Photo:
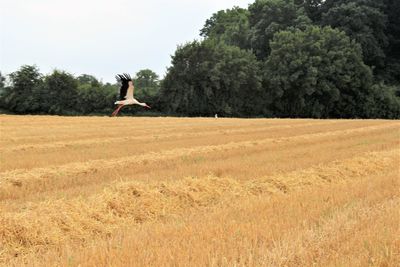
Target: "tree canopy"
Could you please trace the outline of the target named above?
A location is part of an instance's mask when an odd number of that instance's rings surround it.
[[[380,8],[378,8],[376,2],[363,1],[365,2],[356,1],[352,2],[345,2],[341,4],[337,3],[327,10],[327,12],[322,14],[322,25],[328,25],[332,27],[337,28],[345,32],[350,37],[358,42],[362,47],[364,62],[370,66],[379,68],[383,68],[385,60],[385,55],[384,51],[387,46],[388,42],[385,32],[387,18]]]
[[[261,86],[261,78],[258,64],[254,55],[235,46],[229,46],[223,43],[211,41],[199,42],[195,41],[179,47],[172,59],[172,66],[169,70],[163,82],[161,96],[163,108],[168,112],[177,113],[183,113],[191,115],[211,115],[215,113],[232,116],[247,115],[255,114],[260,111],[260,107],[254,104],[262,93]]]
[[[65,71],[55,70],[51,73],[46,75],[41,74],[37,66],[25,65],[18,70],[10,74],[10,86],[5,86],[4,82],[5,77],[0,74],[0,108],[19,114],[24,114],[28,113],[39,114],[74,115],[87,114],[110,114],[114,108],[114,103],[118,97],[120,84],[101,83],[94,75],[82,74],[77,77]],[[160,87],[160,82],[157,74],[149,69],[144,69],[137,72],[135,78],[135,83],[136,89],[135,96],[144,101],[155,104],[158,100]],[[124,109],[124,114],[135,114],[141,109],[137,107],[132,107]],[[159,111],[156,104],[154,108],[155,112]]]
[[[291,28],[298,28],[303,29],[311,23],[311,21],[307,16],[303,8],[295,4],[293,0],[257,0],[249,6],[250,15],[249,16],[250,25],[251,29],[250,40],[249,39],[251,49],[253,50],[258,59],[263,60],[269,56],[270,50],[269,42],[272,40],[274,33]]]
[[[135,94],[138,96],[147,97],[153,97],[159,94],[160,86],[159,76],[153,71],[149,69],[143,69],[136,73],[135,78],[134,76],[136,90]]]
[[[372,74],[369,68],[363,63],[361,50],[358,44],[353,41],[343,32],[327,27],[321,28],[314,25],[304,30],[282,31],[275,35],[271,45],[271,54],[266,62],[264,75],[268,83],[268,96],[273,110],[277,115],[287,117],[307,117],[326,118],[334,115],[340,117],[363,116],[357,108],[366,92],[371,85],[372,79]],[[347,110],[350,106],[354,108],[351,112]]]
[[[200,30],[200,35],[206,38],[216,39],[225,43],[229,45],[237,46],[243,49],[249,48],[248,40],[249,36],[249,10],[237,7],[233,7],[235,8],[220,11],[212,15],[212,17],[206,21],[205,26]]]
[[[40,101],[37,97],[39,92],[43,85],[42,75],[40,74],[39,70],[36,66],[24,65],[18,71],[14,72],[9,75],[11,86],[5,88],[3,93],[1,96],[3,101],[1,101],[5,108],[11,111],[19,113],[35,112],[39,109]]]

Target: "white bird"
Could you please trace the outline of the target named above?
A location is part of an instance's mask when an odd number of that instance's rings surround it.
[[[128,105],[134,105],[136,104],[144,107],[149,109],[152,108],[145,103],[142,103],[135,99],[134,96],[134,85],[132,79],[129,74],[122,74],[124,75],[117,74],[116,77],[117,81],[122,83],[121,87],[120,88],[120,100],[115,102],[114,104],[118,105],[117,109],[112,113],[112,116],[116,116],[122,107]]]

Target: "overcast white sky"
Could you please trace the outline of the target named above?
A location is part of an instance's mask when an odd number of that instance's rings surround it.
[[[199,30],[203,27],[205,20],[217,11],[235,6],[246,7],[255,0],[147,0],[32,0],[0,0],[0,72],[8,74],[16,70],[23,64],[36,64],[42,73],[49,73],[55,68],[68,71],[78,76],[83,73],[93,75],[105,82],[114,82],[115,73],[126,72],[133,74],[141,69],[148,68],[152,69],[162,77],[165,73],[178,44],[182,44],[193,39],[199,39]]]

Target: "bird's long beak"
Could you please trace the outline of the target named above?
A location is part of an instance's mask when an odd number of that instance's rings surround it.
[[[149,109],[150,109],[152,108],[148,105],[144,106]]]

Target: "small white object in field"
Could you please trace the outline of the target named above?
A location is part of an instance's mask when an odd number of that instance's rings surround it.
[[[218,118],[218,114],[215,114],[215,118]]]

